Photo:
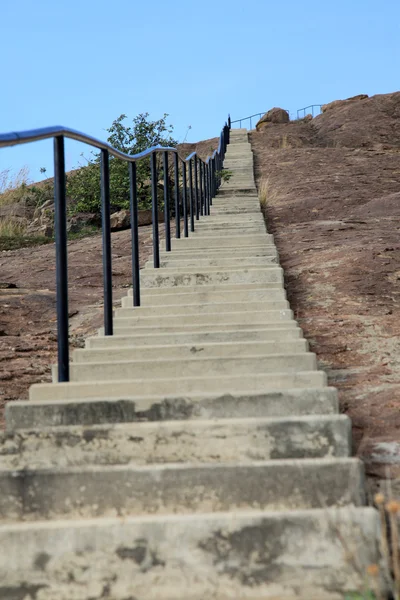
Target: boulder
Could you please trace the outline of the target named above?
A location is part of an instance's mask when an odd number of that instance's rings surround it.
[[[308,122],[312,120],[313,119],[313,115],[311,114],[307,114],[303,119],[304,122]]]
[[[368,98],[368,95],[362,94],[343,100],[336,100],[324,105],[322,105],[321,109],[322,113],[324,113],[330,110],[339,108],[358,101],[361,101]]]
[[[262,128],[271,124],[280,124],[289,122],[289,115],[287,111],[283,109],[275,107],[270,110],[257,122],[256,127],[257,132],[262,129]]]
[[[112,214],[111,214],[110,218],[111,230],[116,231],[130,228],[130,212],[127,210],[121,210]]]

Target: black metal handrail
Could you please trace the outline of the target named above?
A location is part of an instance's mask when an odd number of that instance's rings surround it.
[[[58,382],[69,382],[68,285],[67,247],[67,218],[65,156],[65,137],[93,146],[101,151],[100,162],[103,272],[104,294],[104,332],[106,336],[113,335],[112,278],[109,161],[110,155],[128,162],[130,182],[130,199],[132,259],[133,306],[140,306],[139,241],[136,162],[149,156],[151,171],[152,216],[153,238],[153,260],[154,268],[160,268],[157,182],[158,184],[156,153],[163,153],[164,191],[164,212],[166,251],[171,251],[170,211],[170,192],[168,182],[168,153],[172,154],[174,159],[175,215],[175,237],[180,238],[180,228],[181,210],[179,194],[179,165],[182,172],[182,208],[185,238],[189,236],[188,217],[188,198],[190,217],[190,231],[195,232],[195,220],[204,215],[210,215],[210,207],[221,183],[220,171],[221,171],[230,133],[230,116],[220,134],[218,149],[204,161],[195,151],[185,159],[179,159],[177,148],[154,146],[139,153],[130,155],[122,152],[107,143],[81,132],[61,126],[0,134],[0,148],[54,138],[54,184],[56,267],[56,286],[58,349]],[[189,185],[187,181],[187,168],[189,172]]]
[[[313,104],[297,110],[297,119],[304,118],[306,115],[306,110],[311,109],[312,116],[314,117],[314,109],[318,109],[320,112],[322,105],[320,104]],[[303,112],[303,117],[300,117],[300,113]]]
[[[242,125],[242,121],[245,121],[250,120],[250,129],[252,129],[252,120],[254,117],[258,117],[258,121],[265,113],[265,111],[261,113],[256,113],[247,117],[246,117],[232,121],[231,122],[232,125],[236,123],[239,123],[239,127],[240,129]]]

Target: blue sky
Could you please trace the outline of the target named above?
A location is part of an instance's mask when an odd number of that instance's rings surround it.
[[[184,139],[188,124],[192,126],[187,141],[195,141],[218,135],[229,111],[234,119],[281,105],[295,115],[296,109],[314,103],[323,103],[361,93],[386,93],[399,90],[400,38],[400,1],[350,0],[320,1],[218,0],[198,2],[178,0],[145,2],[136,0],[0,0],[0,46],[1,54],[0,133],[59,124],[75,128],[103,139],[111,122],[123,112],[132,117],[141,112],[148,112],[155,119],[168,112],[178,140]],[[32,180],[40,179],[39,167],[46,167],[52,175],[52,143],[48,141],[9,149],[0,149],[0,170],[28,165]],[[73,142],[67,142],[67,169],[77,166],[82,150],[87,155],[91,149]]]

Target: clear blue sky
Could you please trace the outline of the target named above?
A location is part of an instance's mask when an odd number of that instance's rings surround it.
[[[287,108],[291,113],[308,104],[325,102],[361,93],[374,94],[399,90],[400,40],[400,0],[347,0],[323,1],[215,0],[211,1],[155,0],[0,0],[1,91],[0,96],[0,132],[60,124],[106,139],[105,129],[123,112],[132,117],[141,112],[149,112],[152,118],[158,118],[165,112],[169,113],[178,139],[183,140],[188,124],[192,127],[187,141],[195,141],[217,135],[228,113],[237,118],[276,106]],[[0,170],[28,165],[32,180],[40,179],[39,168],[44,165],[52,175],[52,142],[42,142],[11,149],[0,149]],[[70,141],[67,145],[67,169],[76,166],[85,147]]]

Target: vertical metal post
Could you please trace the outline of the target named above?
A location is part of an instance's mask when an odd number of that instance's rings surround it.
[[[66,207],[65,170],[65,159],[64,140],[63,136],[58,136],[54,138],[54,188],[55,210],[55,234],[56,256],[56,289],[57,311],[58,353],[58,382],[69,382],[69,350],[68,321],[68,278],[67,255],[67,230]]]
[[[195,204],[196,220],[199,220],[199,199],[198,178],[198,161],[197,154],[194,158],[194,180],[195,200]]]
[[[111,245],[110,210],[110,195],[109,172],[109,154],[107,150],[101,149],[101,161],[100,165],[101,175],[101,205],[102,227],[102,248],[103,270],[104,304],[104,331],[106,336],[113,335],[113,318],[112,295],[112,268]]]
[[[208,192],[208,175],[207,177],[208,169],[208,165],[206,162],[204,165],[204,186],[205,206],[205,216],[209,215],[209,211]]]
[[[189,192],[190,214],[190,228],[191,232],[195,232],[194,221],[194,202],[193,181],[193,167],[192,160],[190,160],[189,163]]]
[[[179,159],[178,154],[176,151],[174,154],[174,167],[175,189],[175,236],[178,240],[180,237],[180,216],[179,193]]]
[[[160,268],[159,249],[159,240],[158,217],[158,209],[157,186],[157,174],[156,153],[154,152],[150,155],[151,171],[152,199],[152,211],[153,233],[153,260],[154,268]]]
[[[137,178],[136,163],[131,162],[129,165],[130,191],[130,204],[131,226],[131,236],[132,268],[133,296],[133,306],[140,306],[140,286],[139,263],[139,240],[138,217],[137,186]]]
[[[200,159],[199,164],[199,173],[200,193],[200,213],[202,217],[204,214],[204,204],[203,183],[203,163]]]
[[[171,251],[171,242],[170,219],[170,206],[169,202],[168,173],[168,156],[167,152],[163,152],[163,161],[164,181],[163,179],[164,187],[164,219],[165,231],[166,251],[169,252]]]
[[[231,118],[229,113],[228,118],[228,125],[231,130]]]
[[[184,231],[184,237],[188,237],[189,233],[188,232],[187,206],[187,187],[186,166],[186,162],[182,160],[182,170],[183,192],[182,197],[183,205],[183,209]]]

